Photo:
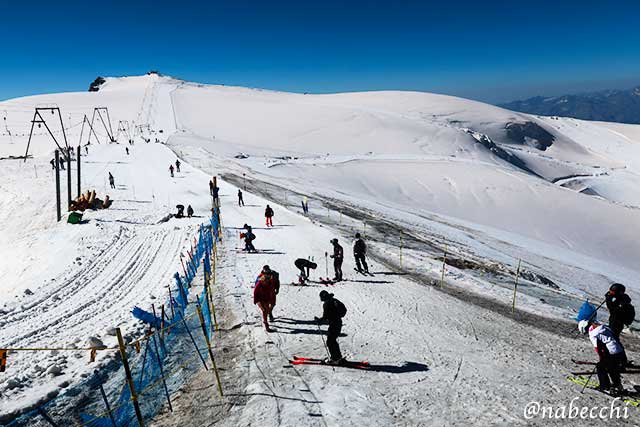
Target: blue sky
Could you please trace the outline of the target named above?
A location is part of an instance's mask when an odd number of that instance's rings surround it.
[[[156,69],[165,74],[205,83],[220,83],[301,92],[330,92],[389,89],[415,90],[452,94],[493,103],[537,95],[553,95],[570,92],[629,87],[640,84],[640,3],[636,0],[602,1],[547,0],[531,1],[354,1],[190,1],[43,1],[23,2],[0,0],[0,99],[45,92],[84,91],[96,76],[133,75]]]

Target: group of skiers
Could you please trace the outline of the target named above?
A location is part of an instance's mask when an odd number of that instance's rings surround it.
[[[184,205],[180,204],[179,204],[177,205],[176,206],[177,212],[174,216],[176,217],[174,218],[183,218],[184,216]],[[188,205],[187,210],[187,217],[191,218],[194,215],[194,211],[191,205]]]
[[[623,346],[620,340],[620,335],[625,325],[630,325],[635,319],[635,310],[627,293],[625,286],[619,283],[614,283],[606,293],[604,302],[610,314],[609,325],[600,324],[596,319],[597,309],[585,319],[579,321],[578,328],[581,333],[589,336],[591,342],[594,347],[599,359],[595,367],[599,383],[598,390],[617,395],[623,394],[624,390],[621,380],[621,375],[631,364],[628,360]]]

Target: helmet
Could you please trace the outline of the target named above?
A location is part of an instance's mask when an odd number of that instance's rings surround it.
[[[355,236],[355,238],[360,238],[361,237],[360,233],[356,233]]]
[[[616,283],[612,284],[609,290],[612,293],[615,295],[619,295],[624,294],[626,290],[625,286],[619,283]]]
[[[581,320],[578,324],[578,329],[581,334],[586,334],[588,331],[588,329],[590,322],[589,320],[583,319],[585,320]]]
[[[330,240],[330,244],[331,243],[333,244],[338,243],[338,239],[336,238],[334,238]]]
[[[319,294],[320,299],[321,301],[325,301],[333,297],[333,294],[330,293],[325,290],[322,290]]]

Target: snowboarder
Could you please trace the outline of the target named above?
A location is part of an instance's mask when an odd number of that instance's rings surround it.
[[[258,305],[262,313],[263,324],[267,332],[271,332],[268,321],[268,317],[272,318],[272,310],[275,303],[276,297],[275,282],[269,266],[265,265],[263,268],[261,273],[258,277],[254,290],[254,304]]]
[[[309,269],[317,269],[317,264],[307,259],[299,258],[293,264],[300,270],[299,281],[300,284],[304,284],[309,277]]]
[[[115,187],[114,178],[110,171],[108,174],[108,175],[110,186],[113,189],[117,188]]]
[[[194,212],[194,211],[191,205],[188,205],[187,210],[187,215],[190,219],[193,216]]]
[[[341,333],[342,325],[342,319],[346,314],[346,308],[342,302],[335,298],[333,294],[323,290],[319,294],[320,299],[323,303],[323,314],[321,318],[315,317],[315,322],[327,322],[329,326],[327,334],[326,344],[330,357],[323,362],[328,364],[339,364],[344,362],[337,339]]]
[[[126,154],[129,155],[129,149],[130,148],[126,147],[125,146]]]
[[[623,391],[620,374],[626,364],[627,360],[624,348],[608,326],[600,324],[594,320],[585,320],[578,322],[578,329],[583,334],[588,334],[591,341],[599,357],[599,361],[596,365],[596,370],[599,382],[598,390],[603,391],[611,391],[615,393],[619,393]]]
[[[268,205],[267,205],[265,210],[266,226],[269,227],[273,227],[273,224],[272,219],[274,215],[274,212],[272,208]]]
[[[170,173],[171,177],[174,177],[174,168],[172,163],[169,168]]]
[[[616,339],[620,340],[620,335],[625,325],[629,325],[634,321],[635,315],[635,311],[630,298],[625,292],[626,290],[625,286],[619,283],[613,283],[606,294],[605,299],[607,308],[610,314],[609,321],[609,327]]]
[[[245,244],[245,248],[244,250],[248,252],[257,252],[257,251],[252,242],[254,241],[256,237],[255,235],[252,231],[252,227],[246,224],[245,223],[243,227],[246,231],[244,231],[246,232],[241,234],[241,238],[244,238]]]
[[[238,193],[238,207],[243,206],[245,205],[243,199],[243,194],[241,190],[239,188]]]
[[[356,264],[356,268],[358,272],[368,274],[368,266],[366,262],[366,245],[364,241],[361,237],[360,233],[356,233],[355,238],[353,245],[353,251]]]
[[[335,275],[332,281],[339,282],[343,280],[342,266],[344,255],[342,246],[338,243],[338,239],[335,238],[330,241],[333,246],[333,254],[329,256],[334,260],[334,269]]]
[[[176,172],[180,173],[180,166],[181,164],[178,158],[175,163],[176,167]]]
[[[176,205],[177,210],[177,214],[174,216],[177,218],[183,218],[184,216],[184,205],[180,204]]]

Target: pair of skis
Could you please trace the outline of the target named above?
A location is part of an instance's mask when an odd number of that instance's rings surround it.
[[[640,407],[640,393],[634,390],[630,391],[626,391],[621,394],[612,393],[606,390],[602,390],[598,389],[599,383],[595,381],[589,380],[589,378],[584,376],[570,376],[566,379],[573,383],[608,396],[614,398],[619,398],[625,403],[631,405],[635,407]]]
[[[288,362],[292,365],[319,365],[341,367],[345,367],[349,368],[366,370],[370,368],[369,362],[365,361],[349,361],[345,360],[338,364],[328,363],[322,359],[314,358],[307,358],[303,357],[293,356],[293,359]]]
[[[354,271],[358,272],[358,273],[363,275],[366,276],[374,277],[374,274],[367,271],[358,270],[357,268],[354,268]]]

